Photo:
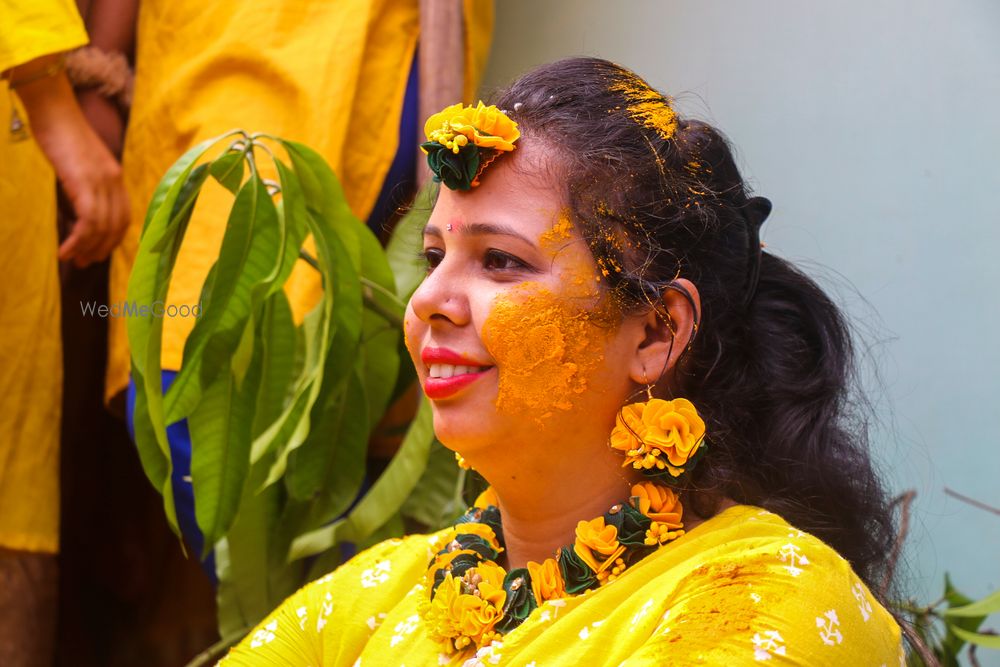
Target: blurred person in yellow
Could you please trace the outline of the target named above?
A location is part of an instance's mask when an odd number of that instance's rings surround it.
[[[322,154],[338,175],[353,213],[377,231],[400,203],[401,183],[411,182],[417,167],[418,106],[438,106],[443,99],[472,98],[485,64],[493,23],[493,0],[315,0],[205,3],[194,0],[142,0],[135,23],[135,87],[123,154],[124,177],[135,202],[128,234],[113,255],[110,279],[111,304],[124,302],[146,207],[161,176],[184,151],[201,141],[236,127],[304,142]],[[232,197],[219,185],[210,181],[202,192],[174,271],[167,305],[197,304],[206,274],[217,256]],[[182,531],[195,550],[201,549],[185,467],[191,445],[182,425],[172,430],[174,489]],[[130,360],[124,318],[110,318],[106,400],[111,401],[129,386]],[[194,317],[165,318],[162,365],[166,387],[181,367],[185,341],[195,322]],[[321,288],[316,273],[300,262],[287,288],[295,316],[299,319],[315,302]],[[125,411],[133,409],[129,395]]]
[[[0,357],[0,517],[0,665],[47,665],[51,660],[56,594],[56,555],[59,545],[59,439],[62,383],[58,259],[84,266],[107,257],[124,233],[130,211],[118,164],[84,120],[64,71],[62,53],[86,43],[88,38],[74,4],[69,0],[0,1],[0,73],[0,118],[5,124],[0,141],[0,262],[7,278],[0,288],[0,330],[3,336]],[[55,177],[59,179],[76,213],[72,229],[62,246],[57,243]]]

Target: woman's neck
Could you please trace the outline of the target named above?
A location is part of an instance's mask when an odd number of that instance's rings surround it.
[[[526,566],[528,561],[542,562],[547,558],[553,558],[560,547],[573,543],[578,521],[594,519],[604,514],[614,505],[628,501],[632,485],[643,478],[638,472],[621,466],[621,458],[609,450],[605,454],[572,463],[563,461],[560,466],[542,474],[493,474],[483,470],[498,496],[505,542],[505,564],[508,570]]]

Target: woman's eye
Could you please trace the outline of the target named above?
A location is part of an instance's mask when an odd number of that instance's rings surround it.
[[[515,270],[525,270],[530,268],[526,263],[510,254],[494,249],[487,251],[484,257],[484,268],[492,271]]]
[[[427,264],[428,273],[429,272],[438,266],[444,258],[444,251],[437,248],[427,248],[422,253],[422,257]]]

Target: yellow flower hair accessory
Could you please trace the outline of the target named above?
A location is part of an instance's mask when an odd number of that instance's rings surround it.
[[[454,190],[468,190],[479,185],[479,179],[485,167],[503,152],[513,151],[520,134],[516,123],[494,105],[486,106],[481,100],[477,106],[464,106],[460,103],[450,106],[428,118],[424,129],[427,140],[420,148],[428,155],[428,163],[434,174],[434,180]]]
[[[611,447],[626,454],[625,466],[630,465],[651,475],[664,476],[667,480],[678,477],[690,469],[704,451],[705,424],[692,403],[684,398],[669,400],[652,398],[647,401],[632,404],[625,407],[618,416],[610,440]]]

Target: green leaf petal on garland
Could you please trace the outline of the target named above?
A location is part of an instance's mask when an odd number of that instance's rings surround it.
[[[420,145],[427,153],[428,164],[434,175],[434,181],[443,183],[452,190],[470,190],[480,163],[479,148],[473,144],[468,144],[455,153],[443,145],[437,142],[426,142]]]
[[[468,534],[460,534],[455,537],[455,541],[459,543],[463,549],[472,550],[479,554],[485,560],[495,560],[499,554],[487,541],[478,535]]]
[[[507,595],[502,619],[498,625],[498,630],[505,634],[515,628],[523,622],[537,606],[532,590],[530,575],[526,568],[517,568],[507,574],[503,583],[503,587]]]
[[[569,545],[560,550],[557,559],[565,586],[566,592],[571,595],[575,595],[589,589],[597,586],[598,582],[596,575],[587,564],[583,562]]]
[[[645,546],[645,540],[646,532],[652,523],[650,519],[644,515],[638,510],[629,504],[623,504],[618,512],[604,514],[606,523],[617,527],[619,543],[629,548]]]
[[[482,559],[476,555],[468,554],[462,554],[455,557],[451,562],[450,570],[442,569],[435,572],[434,581],[432,587],[432,595],[444,580],[447,574],[450,573],[452,577],[457,579],[462,577],[471,569],[479,565]]]
[[[490,527],[494,532],[500,545],[504,543],[503,530],[499,509],[494,506],[490,506],[484,509],[478,508],[471,508],[461,517],[457,520],[456,525],[464,523],[481,523]]]

